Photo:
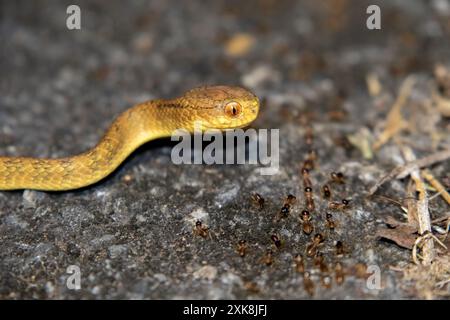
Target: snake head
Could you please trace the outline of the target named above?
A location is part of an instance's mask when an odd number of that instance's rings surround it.
[[[259,100],[254,94],[247,90],[240,87],[232,86],[207,86],[190,90],[181,98],[185,104],[189,106],[192,112],[192,120],[197,122],[203,130],[210,129],[217,129],[222,130],[240,128],[247,126],[255,120],[259,111]]]

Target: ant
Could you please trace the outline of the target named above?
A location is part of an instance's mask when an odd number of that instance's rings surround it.
[[[239,240],[236,250],[240,257],[244,257],[246,255],[247,245],[246,240]]]
[[[313,281],[312,282],[310,275],[311,277],[310,272],[307,271],[303,273],[303,278],[304,288],[308,293],[311,296],[315,295],[314,294],[314,289],[315,287]]]
[[[312,170],[315,168],[315,164],[314,162],[317,158],[317,154],[315,150],[313,149],[309,149],[305,161],[304,159],[302,170]]]
[[[304,273],[305,271],[304,260],[302,255],[298,254],[294,257],[295,267],[296,271],[300,273]]]
[[[314,228],[310,220],[312,219],[308,210],[303,210],[301,214],[302,225],[302,229],[304,233],[308,235],[311,234]]]
[[[204,226],[201,220],[197,220],[195,224],[195,226],[193,230],[194,235],[199,236],[200,236],[203,238],[205,238],[209,236],[209,228],[206,226]]]
[[[317,252],[317,253],[314,259],[314,263],[319,269],[322,275],[321,276],[321,283],[323,287],[328,289],[331,288],[331,278],[329,274],[329,268],[327,264],[324,260],[324,256],[321,252]]]
[[[314,264],[319,268],[320,272],[325,273],[329,273],[329,268],[327,264],[325,263],[323,253],[321,252],[317,252],[314,258]]]
[[[303,165],[302,169],[310,170],[314,169],[314,163],[312,159],[308,158],[303,162]]]
[[[262,257],[261,262],[267,266],[268,266],[272,265],[274,260],[273,257],[273,251],[271,249],[267,249],[267,250],[264,256]]]
[[[336,256],[341,257],[343,256],[345,252],[344,247],[344,245],[342,241],[337,241],[335,245],[336,252]]]
[[[348,208],[350,200],[344,199],[340,202],[329,202],[328,207],[333,210],[344,210]]]
[[[306,204],[308,210],[312,211],[316,208],[315,207],[314,201],[312,193],[312,188],[310,187],[305,187],[304,192],[305,192]]]
[[[274,220],[277,221],[278,221],[282,218],[286,218],[289,215],[291,206],[289,205],[291,204],[284,204],[277,215],[276,216]]]
[[[309,169],[307,169],[304,165],[301,170],[302,177],[303,179],[303,183],[305,188],[307,187],[311,187],[312,185],[310,178]]]
[[[322,192],[323,196],[324,199],[328,199],[331,198],[331,191],[328,185],[324,185],[322,188]]]
[[[252,201],[257,205],[260,210],[263,209],[265,201],[265,200],[260,194],[256,193],[255,193],[251,195],[251,197]]]
[[[313,131],[312,127],[308,126],[305,130],[305,143],[310,146],[311,145],[313,144],[313,137],[314,139]]]
[[[324,259],[323,254],[322,252],[318,251],[314,257],[314,262],[315,266],[320,266]]]
[[[331,176],[331,181],[338,184],[345,184],[345,178],[342,172],[333,172],[329,175]]]
[[[326,216],[326,223],[327,227],[331,230],[334,230],[336,228],[336,224],[331,213],[327,213]]]
[[[340,285],[344,282],[345,278],[345,274],[344,269],[341,263],[339,262],[338,261],[335,265],[334,272],[335,270],[335,280],[338,285]]]
[[[276,234],[272,234],[271,237],[271,239],[276,247],[277,248],[279,249],[282,245],[282,243],[278,236]]]
[[[308,150],[307,160],[311,161],[313,163],[317,158],[317,153],[315,149],[312,149]]]
[[[296,200],[296,197],[294,195],[290,194],[286,197],[285,202],[290,204],[294,204]]]
[[[289,215],[291,207],[296,201],[296,197],[294,195],[290,194],[289,194],[286,198],[282,207],[280,210],[280,211],[275,218],[275,221],[279,221],[281,218],[285,218]]]
[[[324,241],[324,238],[322,234],[320,233],[318,233],[314,235],[313,240],[311,243],[307,245],[306,249],[306,253],[308,257],[314,257],[316,254],[318,246]]]
[[[320,271],[323,272],[328,272],[328,267],[326,263],[324,261],[324,257],[322,252],[318,251],[315,256],[314,258],[314,262],[315,266],[319,267]]]

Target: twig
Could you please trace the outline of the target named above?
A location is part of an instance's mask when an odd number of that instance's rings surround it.
[[[373,145],[373,149],[376,150],[378,149],[387,142],[395,135],[400,131],[407,127],[408,123],[404,119],[401,113],[401,109],[406,102],[409,95],[415,82],[415,79],[412,75],[403,82],[396,100],[392,106],[390,111],[387,116],[386,125],[384,130],[378,138]]]
[[[416,194],[417,190],[417,186],[411,178],[407,186],[407,191],[408,197],[406,201],[407,208],[406,212],[408,221],[408,223],[418,225],[418,221],[417,212],[418,211],[417,204],[417,198]]]
[[[426,240],[436,240],[438,244],[440,244],[443,248],[447,249],[447,246],[443,243],[435,236],[431,233],[427,233],[423,235],[418,237],[415,242],[412,251],[412,255],[414,263],[418,265],[420,264],[418,258],[418,257],[423,258],[422,256],[417,253],[417,248],[420,244]]]
[[[403,165],[401,165],[395,168],[389,173],[379,180],[374,186],[369,189],[369,196],[373,195],[378,189],[382,185],[387,182],[393,179],[402,179],[408,176],[413,171],[417,168],[421,168],[429,166],[434,164],[440,162],[450,159],[450,149],[441,151],[417,160],[411,161]]]
[[[428,200],[427,193],[424,182],[421,178],[419,168],[416,166],[410,174],[412,179],[415,183],[418,201],[416,201],[414,205],[408,208],[408,220],[410,221],[417,220],[419,227],[419,234],[424,237],[422,250],[423,258],[422,264],[426,265],[430,265],[434,258],[434,244],[432,239],[425,238],[424,235],[431,234],[431,221],[428,206]],[[415,154],[411,148],[407,147],[402,147],[401,150],[406,161],[413,162],[416,160]],[[415,253],[412,258],[416,259]],[[413,249],[416,249],[416,242]]]
[[[450,283],[450,278],[447,279],[442,281],[441,281],[435,284],[436,287],[441,288],[445,285],[445,284]]]
[[[435,188],[439,195],[441,195],[448,204],[450,204],[450,195],[446,190],[446,189],[432,174],[429,170],[426,169],[421,171],[421,176],[425,179]]]
[[[388,197],[383,195],[374,195],[374,197],[376,197],[386,201],[398,205],[403,212],[406,213],[408,212],[408,210],[404,205],[403,203],[399,201]],[[407,197],[400,200],[406,201],[410,199],[411,198]]]
[[[405,168],[395,177],[398,179],[402,179],[406,177],[413,171],[415,166],[419,168],[421,168],[429,166],[435,164],[435,163],[444,161],[450,158],[450,149],[448,149],[443,151],[437,152],[431,155],[411,162],[406,164]]]

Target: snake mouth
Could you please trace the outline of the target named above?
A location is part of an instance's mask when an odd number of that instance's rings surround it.
[[[205,125],[203,126],[202,130],[215,130],[224,131],[238,129],[242,129],[250,126],[253,121],[253,120],[242,124],[234,125],[227,127],[223,127],[221,128],[213,126],[209,126]]]

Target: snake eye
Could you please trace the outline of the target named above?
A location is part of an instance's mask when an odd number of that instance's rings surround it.
[[[235,118],[236,117],[240,115],[242,111],[242,107],[241,106],[238,102],[232,101],[225,105],[225,109],[224,109],[227,116]]]

